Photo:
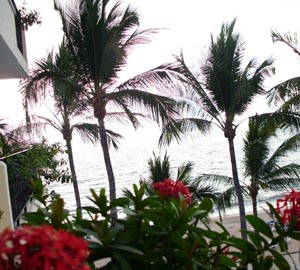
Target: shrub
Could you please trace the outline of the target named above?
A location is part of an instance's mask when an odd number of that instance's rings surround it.
[[[42,225],[38,227],[34,226],[28,226],[14,230],[6,229],[0,235],[0,265],[2,270],[48,270],[52,269],[59,270],[67,270],[71,269],[76,270],[88,270],[89,268],[85,261],[88,255],[87,244],[83,239],[75,237],[75,236],[63,230],[56,230],[51,226]]]
[[[274,233],[264,221],[255,216],[247,216],[247,220],[254,230],[247,231],[248,241],[230,235],[221,223],[217,223],[219,230],[213,230],[211,225],[208,221],[208,214],[214,205],[210,199],[205,199],[199,204],[192,202],[187,204],[184,197],[163,199],[158,195],[149,194],[145,185],[138,186],[134,185],[132,191],[126,190],[125,195],[109,204],[104,188],[98,193],[92,190],[90,199],[92,205],[85,207],[84,218],[70,217],[64,209],[61,198],[54,198],[50,204],[43,202],[43,208],[37,213],[26,214],[28,223],[34,225],[47,224],[70,231],[79,236],[89,239],[89,248],[90,252],[88,260],[92,269],[141,269],[145,270],[158,269],[164,270],[187,269],[245,269],[249,267],[253,269],[271,269],[275,267],[282,269],[290,269],[290,265],[281,253],[288,252],[288,246],[284,238],[289,237],[300,240],[300,233],[292,230],[285,230],[278,214],[270,204],[270,211],[277,220]],[[110,212],[113,207],[118,207],[121,218],[115,219],[111,217]],[[107,265],[96,268],[95,262],[105,258],[111,259]],[[271,248],[278,244],[280,251]]]

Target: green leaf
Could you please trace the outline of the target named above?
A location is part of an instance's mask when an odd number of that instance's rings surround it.
[[[211,199],[207,198],[204,198],[201,202],[199,206],[200,211],[201,210],[204,210],[208,212],[210,212],[211,211],[213,207],[213,203]]]
[[[246,216],[247,221],[248,221],[255,230],[256,231],[263,234],[268,237],[271,238],[273,238],[273,234],[271,229],[267,223],[266,225],[266,222],[256,216],[252,215],[250,216]]]
[[[255,248],[251,243],[246,240],[235,237],[231,237],[226,240],[223,242],[228,244],[232,246],[233,246],[242,251],[242,253],[245,252],[247,253],[252,251],[256,249]]]
[[[124,208],[123,210],[124,214],[128,215],[129,216],[133,216],[137,215],[136,212],[135,213],[132,209],[128,208]]]
[[[294,239],[300,241],[300,232],[291,232],[290,234],[289,232],[289,237],[293,238]]]
[[[278,252],[276,250],[270,249],[271,254],[274,256],[274,262],[277,266],[278,268],[283,270],[286,269],[290,269],[290,266],[286,259]]]
[[[137,249],[130,246],[124,245],[110,245],[110,247],[115,249],[124,251],[133,253],[137,255],[141,255],[141,256],[145,254],[141,251]]]
[[[81,208],[85,210],[88,212],[95,214],[99,214],[99,209],[94,207],[86,206]]]
[[[121,268],[118,269],[130,270],[134,270],[132,268],[124,257],[125,256],[123,256],[117,252],[113,252],[113,258],[115,258],[118,262],[120,264]]]
[[[220,257],[220,264],[223,265],[224,265],[230,268],[234,268],[236,267],[236,263],[230,258],[228,256],[222,255]]]
[[[262,243],[265,239],[264,240],[261,236],[254,232],[255,233],[251,232],[247,234],[249,235],[248,236],[253,244],[259,249],[262,247]]]
[[[273,264],[273,260],[272,260],[271,256],[267,256],[264,261],[263,269],[272,269]]]
[[[128,205],[130,201],[129,200],[129,199],[124,197],[122,198],[118,198],[111,202],[110,206],[113,207],[124,207]]]

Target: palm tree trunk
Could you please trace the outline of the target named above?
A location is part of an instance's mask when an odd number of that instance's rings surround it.
[[[233,138],[228,138],[230,156],[232,169],[232,173],[233,177],[234,185],[238,201],[240,218],[241,231],[242,229],[241,235],[243,239],[247,239],[247,237],[245,233],[242,232],[247,229],[245,214],[244,198],[243,197],[242,191],[239,180],[238,175],[238,174],[235,151]]]
[[[71,142],[71,140],[66,140],[67,151],[68,155],[69,163],[71,174],[72,180],[75,196],[76,204],[78,213],[80,216],[81,217],[82,215],[81,202],[79,190],[77,178],[75,168],[73,154]]]
[[[252,195],[251,198],[252,196],[252,203],[253,215],[257,216],[258,215],[257,208],[257,203],[256,196]]]
[[[116,190],[115,179],[111,162],[107,138],[105,125],[103,120],[102,119],[98,119],[99,128],[100,138],[103,154],[105,164],[109,183],[110,197],[110,202],[114,201],[116,198]],[[117,213],[115,208],[113,208],[111,214],[113,218],[117,218]]]

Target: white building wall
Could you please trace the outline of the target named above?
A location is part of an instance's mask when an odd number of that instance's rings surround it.
[[[24,56],[21,52],[18,47],[17,42],[16,30],[15,17],[16,11],[14,6],[10,0],[0,0],[0,79],[13,78],[18,78],[27,76],[28,70],[26,58],[26,49],[24,45]]]
[[[4,213],[2,217],[2,219],[0,219],[0,232],[7,228],[13,229],[14,225],[13,224],[13,220],[11,207],[10,196],[9,187],[8,183],[7,168],[4,162],[0,161],[0,185],[1,189],[0,200],[0,208]]]

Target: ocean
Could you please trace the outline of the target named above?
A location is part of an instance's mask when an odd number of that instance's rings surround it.
[[[156,125],[146,122],[143,126],[135,131],[131,128],[117,125],[111,128],[125,137],[120,142],[118,151],[112,148],[110,150],[112,163],[116,180],[117,196],[121,196],[124,188],[131,189],[134,183],[138,183],[142,179],[147,179],[148,175],[148,161],[154,154],[163,156],[167,150],[170,159],[172,176],[176,177],[177,167],[181,164],[191,160],[194,164],[193,175],[208,174],[218,174],[231,176],[231,166],[227,140],[219,129],[213,128],[208,134],[200,134],[196,131],[190,136],[183,138],[180,143],[174,142],[167,146],[160,148],[158,146],[158,139],[160,135],[160,130]],[[82,202],[83,206],[90,204],[88,198],[91,188],[98,191],[102,188],[107,189],[107,195],[109,195],[108,182],[101,149],[100,144],[95,145],[83,143],[79,137],[74,134],[73,147],[76,170]],[[61,195],[65,202],[66,208],[73,212],[76,207],[72,183],[67,184],[55,183],[48,187],[49,191],[53,190]],[[235,139],[235,146],[240,180],[243,180],[241,159],[243,158],[242,147],[242,141],[247,125],[242,125],[237,131],[237,135]],[[266,208],[265,202],[275,202],[280,195],[273,192],[265,192],[261,191],[258,198],[259,204],[259,210]],[[233,207],[226,210],[226,214],[233,214],[238,213],[238,207]],[[284,136],[279,136],[272,144],[273,147],[278,147]],[[245,199],[245,203],[246,211],[251,213],[251,203],[249,199]],[[296,162],[298,158],[296,153],[294,155],[287,157],[291,161]]]

